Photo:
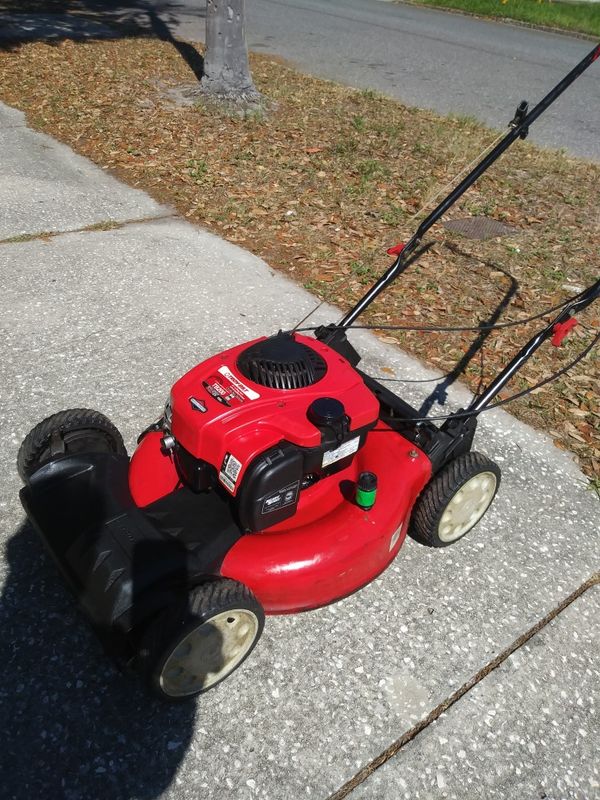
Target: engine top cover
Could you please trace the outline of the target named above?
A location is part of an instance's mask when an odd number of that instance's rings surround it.
[[[282,390],[300,389],[313,385],[323,377],[327,371],[326,361],[314,348],[298,341],[290,334],[280,333],[246,348],[238,358],[237,365],[243,375],[259,385]]]
[[[320,341],[297,334],[280,334],[246,343],[212,357],[195,367],[174,384],[171,394],[171,431],[176,440],[188,453],[213,465],[217,470],[220,482],[230,494],[235,496],[247,468],[254,458],[284,441],[306,448],[322,447],[323,432],[310,408],[320,397],[338,400],[344,410],[344,440],[364,434],[364,430],[375,425],[379,412],[379,403],[356,370],[339,354]]]

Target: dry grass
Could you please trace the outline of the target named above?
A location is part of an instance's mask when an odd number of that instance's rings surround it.
[[[252,62],[257,87],[278,104],[272,114],[239,119],[202,107],[179,107],[165,97],[167,90],[190,82],[193,76],[172,45],[147,38],[106,42],[23,45],[0,55],[0,97],[27,112],[29,122],[159,199],[173,204],[184,216],[249,249],[323,297],[347,308],[391,262],[384,249],[415,232],[410,218],[432,191],[473,158],[496,135],[468,118],[442,118],[363,91],[356,91],[302,75],[271,59],[257,56]],[[488,317],[510,292],[511,300],[502,319],[517,319],[544,309],[572,293],[568,287],[588,285],[598,277],[600,166],[518,142],[450,214],[454,217],[484,213],[518,227],[517,236],[482,243],[456,237],[438,225],[432,230],[433,248],[372,308],[369,321],[390,324],[477,324]],[[599,357],[593,352],[570,375],[510,406],[514,415],[549,432],[558,445],[572,450],[591,479],[600,475]],[[505,395],[526,388],[562,365],[590,341],[590,327],[598,329],[600,310],[591,308],[562,348],[545,347],[510,384]],[[414,333],[382,334],[446,372],[469,350],[474,334],[426,334]],[[492,376],[537,327],[528,326],[493,333],[467,367],[463,377],[472,388]]]

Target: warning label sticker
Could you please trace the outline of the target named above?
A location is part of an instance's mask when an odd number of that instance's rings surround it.
[[[322,463],[322,469],[354,453],[359,449],[360,437],[358,436],[344,443],[337,448],[324,453]]]

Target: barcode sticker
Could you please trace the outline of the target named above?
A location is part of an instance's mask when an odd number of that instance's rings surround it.
[[[236,482],[242,467],[242,463],[234,456],[230,453],[228,453],[225,458],[222,469],[227,476],[235,483]]]

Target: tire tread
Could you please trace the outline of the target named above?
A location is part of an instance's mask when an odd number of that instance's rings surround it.
[[[37,468],[39,459],[53,433],[57,430],[66,433],[77,429],[90,428],[102,431],[111,437],[115,454],[126,454],[126,449],[121,434],[105,415],[100,412],[83,408],[77,408],[61,411],[49,416],[36,425],[27,435],[22,443],[17,456],[17,468],[19,475],[23,481],[27,481],[33,472]]]
[[[437,531],[439,521],[446,507],[454,495],[467,480],[479,472],[492,471],[497,477],[496,493],[500,484],[500,471],[498,466],[486,456],[473,450],[457,457],[442,469],[425,488],[417,500],[412,513],[408,531],[410,536],[417,541],[428,546],[437,547],[445,546],[451,542],[443,542],[439,539]]]
[[[138,668],[152,689],[165,699],[171,702],[188,699],[189,696],[179,698],[167,697],[161,691],[156,678],[156,671],[168,647],[178,632],[187,627],[196,620],[200,621],[214,613],[219,613],[229,608],[240,607],[253,611],[257,616],[259,623],[259,629],[254,643],[248,655],[260,637],[264,623],[264,611],[252,591],[245,585],[232,579],[215,576],[188,590],[177,600],[157,614],[149,623],[140,638],[137,661]]]

